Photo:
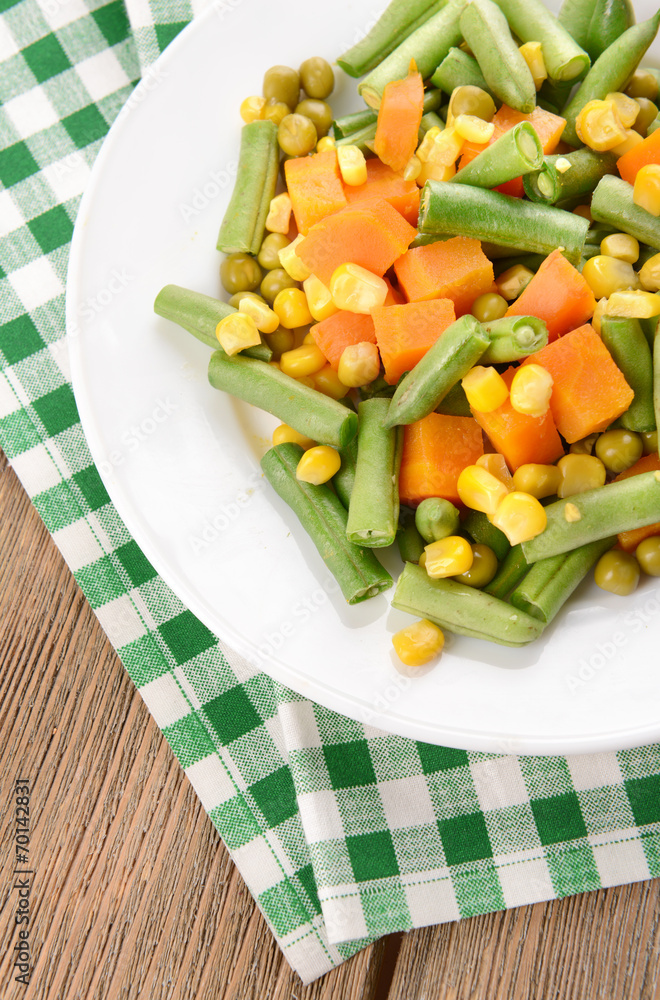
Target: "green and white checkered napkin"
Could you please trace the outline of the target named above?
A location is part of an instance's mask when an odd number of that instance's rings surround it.
[[[216,639],[166,587],[131,538],[111,503],[89,455],[69,383],[64,321],[64,290],[69,244],[81,194],[106,131],[144,69],[197,11],[186,3],[129,0],[128,16],[120,0],[0,0],[1,118],[0,191],[1,318],[0,443],[235,860],[291,965],[309,982],[382,934],[660,875],[660,746],[582,757],[537,758],[467,752],[415,743],[345,719],[288,691],[233,655],[225,656]]]

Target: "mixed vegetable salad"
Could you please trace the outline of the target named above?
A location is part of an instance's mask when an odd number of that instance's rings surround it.
[[[642,64],[660,24],[660,13],[637,25],[628,0],[565,0],[557,19],[537,0],[393,0],[367,36],[337,60],[343,71],[356,78],[365,108],[336,119],[328,102],[335,85],[334,69],[321,57],[308,58],[298,69],[276,65],[265,72],[262,95],[246,97],[236,186],[219,232],[220,276],[228,302],[170,284],[160,291],[154,309],[215,348],[209,364],[210,385],[269,411],[282,421],[261,464],[268,482],[294,510],[351,605],[389,589],[394,582],[374,552],[397,542],[404,564],[391,603],[419,619],[392,638],[403,663],[420,666],[443,649],[443,629],[514,646],[537,638],[593,567],[598,586],[624,596],[636,588],[641,572],[660,577],[660,465],[657,434],[660,400],[660,157],[659,72]]]

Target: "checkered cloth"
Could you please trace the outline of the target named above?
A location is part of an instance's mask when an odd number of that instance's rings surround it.
[[[196,12],[183,2],[129,0],[128,16],[120,0],[105,4],[100,0],[3,0],[0,27],[1,92],[0,207],[1,326],[0,443],[239,868],[289,962],[308,983],[382,934],[660,875],[660,747],[589,756],[538,758],[467,752],[413,742],[343,718],[290,692],[226,650],[162,582],[125,528],[90,457],[71,390],[64,330],[64,290],[69,244],[79,201],[103,137],[141,73]]]

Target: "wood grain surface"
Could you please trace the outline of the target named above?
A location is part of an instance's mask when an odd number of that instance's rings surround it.
[[[384,938],[311,986],[303,987],[284,959],[185,776],[148,713],[16,477],[3,460],[0,466],[0,794],[0,997],[4,1000],[134,1000],[188,1000],[497,1000],[563,998],[646,1000],[660,996],[660,881],[651,881]],[[14,887],[14,778],[29,778],[31,789],[30,983],[15,982],[17,891]]]

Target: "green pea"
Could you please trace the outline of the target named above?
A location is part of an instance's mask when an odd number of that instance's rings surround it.
[[[293,349],[295,345],[294,331],[281,327],[272,334],[268,335],[264,335],[264,339],[273,352],[273,360],[279,360],[282,354]]]
[[[238,252],[229,255],[222,262],[220,268],[220,276],[223,287],[230,295],[243,291],[251,291],[257,288],[262,279],[262,272],[256,260],[246,253]]]
[[[657,430],[648,432],[644,432],[640,435],[642,439],[644,454],[650,454],[654,452],[658,452],[658,434]]]
[[[241,300],[245,298],[251,298],[265,303],[265,301],[261,295],[251,291],[241,291],[232,295],[229,300],[229,304],[235,308],[238,308]]]
[[[315,127],[318,138],[327,135],[333,120],[333,113],[331,107],[324,101],[309,99],[305,99],[298,104],[295,109],[295,113],[302,115],[311,120]]]
[[[647,575],[656,577],[660,577],[660,536],[652,536],[643,540],[636,548],[635,555],[641,569]]]
[[[313,121],[304,115],[295,113],[285,116],[278,128],[278,141],[281,148],[285,153],[291,156],[304,156],[313,150],[317,141],[317,132]]]
[[[503,317],[508,309],[508,301],[498,294],[493,292],[487,292],[476,298],[472,304],[471,312],[479,322],[486,323]]]
[[[641,108],[632,128],[643,136],[646,136],[647,130],[652,121],[658,116],[658,106],[646,97],[640,97],[635,99]]]
[[[334,75],[331,65],[321,57],[312,57],[307,59],[301,64],[299,72],[302,87],[308,97],[323,100],[331,94],[334,88]]]
[[[300,77],[297,71],[289,67],[277,64],[266,71],[263,82],[263,95],[267,100],[273,98],[286,104],[291,108],[298,104],[300,89]]]
[[[658,97],[658,82],[656,78],[648,69],[638,68],[633,75],[626,89],[626,94],[634,99],[643,97],[653,101]]]
[[[286,235],[279,233],[270,233],[263,240],[257,259],[262,268],[269,271],[281,267],[279,256],[279,251],[290,244]]]
[[[602,589],[620,596],[627,596],[635,590],[638,584],[640,573],[640,569],[636,559],[630,554],[613,548],[601,557],[596,565],[594,578],[597,585]]]
[[[453,577],[456,581],[478,589],[482,588],[488,585],[494,577],[498,568],[498,561],[492,549],[480,542],[471,546],[473,553],[473,562],[471,568],[464,573]]]
[[[429,544],[449,536],[457,534],[459,526],[459,511],[449,500],[438,497],[424,499],[415,510],[415,522],[417,529],[424,540]]]
[[[298,283],[291,278],[283,268],[279,267],[269,271],[262,280],[260,288],[261,293],[268,303],[272,305],[278,293],[286,288],[295,288],[299,287]]]
[[[597,456],[609,471],[618,474],[631,467],[641,457],[643,450],[643,443],[640,434],[620,429],[608,430],[600,435],[596,442],[595,451]]]

